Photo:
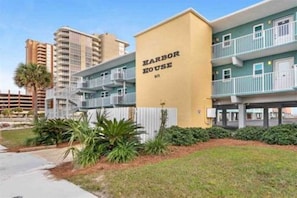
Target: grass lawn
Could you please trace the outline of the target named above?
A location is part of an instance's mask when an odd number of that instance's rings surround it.
[[[21,129],[9,130],[5,131],[5,130],[0,132],[2,137],[1,141],[0,139],[0,144],[6,147],[11,148],[19,147],[24,146],[27,138],[31,138],[34,137],[34,133],[33,133],[31,128],[27,128],[25,129]]]
[[[296,197],[297,191],[297,152],[268,147],[254,146],[220,146],[198,151],[194,153],[181,158],[166,160],[159,163],[121,170],[113,170],[92,174],[73,176],[69,180],[81,186],[89,191],[97,191],[101,189],[106,185],[109,194],[113,197],[150,197],[155,198],[162,197]]]

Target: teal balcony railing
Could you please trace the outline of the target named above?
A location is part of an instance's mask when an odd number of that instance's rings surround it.
[[[236,96],[257,94],[270,93],[284,91],[294,91],[297,87],[297,68],[296,64],[294,69],[286,71],[276,72],[267,73],[259,75],[254,75],[238,77],[222,80],[217,80],[212,82],[212,97],[216,98],[229,96],[236,95]]]
[[[253,52],[270,48],[291,43],[297,41],[297,23],[295,20],[294,22],[285,24],[284,25],[275,27],[261,31],[260,31],[240,37],[215,44],[212,47],[213,54],[212,57],[213,60],[235,56]]]
[[[124,95],[113,94],[110,96],[106,97],[94,98],[90,99],[86,99],[79,104],[80,108],[93,108],[108,107],[117,106],[134,105],[136,102],[136,96],[135,92],[131,93],[128,93]]]
[[[130,68],[126,70],[122,70],[115,72],[114,72],[111,74],[105,75],[104,77],[100,77],[96,78],[90,80],[80,81],[76,84],[78,84],[77,88],[82,89],[99,89],[105,86],[109,86],[111,85],[113,86],[116,82],[121,81],[135,81],[135,68]]]

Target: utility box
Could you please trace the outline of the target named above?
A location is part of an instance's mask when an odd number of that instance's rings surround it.
[[[208,108],[207,111],[207,118],[216,118],[216,108]]]

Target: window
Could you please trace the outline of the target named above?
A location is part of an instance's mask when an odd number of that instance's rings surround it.
[[[262,75],[264,73],[263,64],[264,63],[257,63],[253,64],[253,76],[255,76]]]
[[[283,21],[277,23],[278,27],[278,35],[281,36],[289,35],[290,31],[289,32],[290,27],[289,26],[290,21],[288,18],[287,20],[283,20]]]
[[[105,79],[108,74],[108,72],[105,72],[100,74],[101,78],[101,79]]]
[[[119,96],[123,95],[123,89],[124,88],[119,88],[118,91],[118,95],[121,95]],[[124,93],[127,94],[127,88],[126,87],[124,91],[126,91]]]
[[[109,92],[108,91],[104,91],[102,92],[101,93],[101,94],[102,99],[104,97],[108,97],[109,96]]]
[[[264,37],[263,36],[263,31],[264,27],[263,29],[263,24],[257,24],[259,25],[255,25],[253,28],[253,39],[256,39]]]
[[[228,35],[223,35],[222,39],[223,43],[223,47],[227,47],[231,46],[231,34],[226,34]]]
[[[230,68],[228,69],[224,69],[222,73],[223,75],[222,77],[224,81],[225,80],[231,79],[231,69]]]

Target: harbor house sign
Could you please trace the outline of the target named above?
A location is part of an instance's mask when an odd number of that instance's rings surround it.
[[[169,60],[178,56],[180,56],[180,52],[179,51],[175,51],[175,52],[170,53],[160,56],[150,59],[144,60],[142,66],[146,68],[143,68],[143,74],[152,73],[150,72],[157,71],[167,69],[172,67],[172,62],[166,62],[164,61]],[[156,65],[152,65],[156,63],[159,63]]]

